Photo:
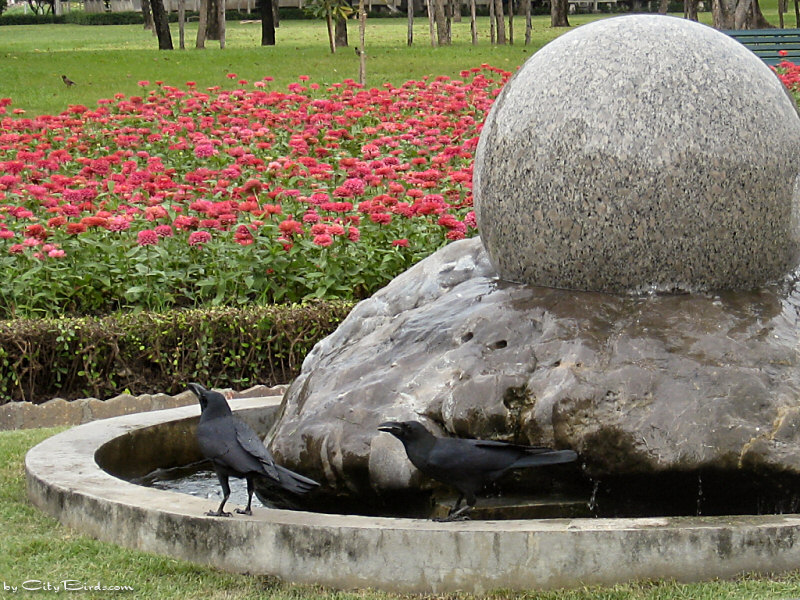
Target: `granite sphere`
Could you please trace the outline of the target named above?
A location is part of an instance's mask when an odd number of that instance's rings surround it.
[[[741,44],[710,27],[675,17],[635,15],[602,20],[578,28],[552,41],[531,57],[505,86],[488,115],[477,148],[474,172],[475,207],[481,238],[501,278],[540,286],[609,292],[750,289],[780,278],[798,262],[800,201],[800,119],[794,101],[771,69]]]

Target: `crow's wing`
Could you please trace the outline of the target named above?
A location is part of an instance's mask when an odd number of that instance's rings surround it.
[[[477,447],[490,448],[500,448],[513,449],[517,451],[532,454],[544,453],[552,451],[550,448],[542,446],[532,446],[492,440],[476,440],[466,440]]]
[[[431,476],[446,481],[460,480],[465,477],[482,479],[486,474],[506,469],[520,458],[521,452],[503,444],[477,445],[474,440],[454,438],[438,438],[428,454],[426,468],[419,468],[424,472],[428,471]]]
[[[215,463],[215,467],[222,467],[234,476],[241,477],[250,472],[259,472],[263,471],[260,461],[249,453],[245,451],[237,439],[234,422],[229,418],[213,419],[206,421],[201,420],[197,428],[197,441],[203,456]]]
[[[548,447],[523,445],[489,440],[467,440],[477,448],[484,448],[491,451],[504,452],[509,456],[517,456],[509,468],[541,466],[571,462],[577,459],[577,454],[571,450],[554,450]]]
[[[280,480],[280,474],[272,456],[254,430],[244,422],[234,418],[234,422],[236,439],[241,447],[248,453],[257,459],[263,466],[266,475],[276,480]]]

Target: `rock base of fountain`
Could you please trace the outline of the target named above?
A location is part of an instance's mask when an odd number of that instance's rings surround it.
[[[277,460],[328,485],[339,494],[358,497],[393,494],[430,485],[411,466],[400,442],[376,429],[385,420],[418,420],[442,434],[570,448],[579,452],[584,474],[596,479],[677,472],[800,473],[800,407],[800,362],[796,336],[800,319],[800,292],[793,278],[755,292],[633,296],[549,289],[499,281],[478,238],[453,243],[414,267],[354,309],[337,331],[314,347],[285,398],[281,417],[269,440]]]

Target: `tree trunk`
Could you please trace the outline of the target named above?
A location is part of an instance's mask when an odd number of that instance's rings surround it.
[[[362,86],[366,86],[366,58],[367,56],[365,46],[365,35],[367,14],[364,0],[359,0],[359,72],[359,81]]]
[[[333,20],[329,9],[326,14],[326,25],[328,34],[329,42],[329,47],[332,54],[335,54],[336,49]]]
[[[490,44],[495,46],[496,42],[496,32],[495,9],[495,4],[494,0],[489,0],[489,11],[490,33]]]
[[[506,38],[505,21],[503,7],[503,0],[495,0],[495,16],[497,31],[497,45],[505,45],[507,42]]]
[[[280,24],[279,5],[279,1],[273,1],[272,4],[273,16],[273,20],[275,28],[279,28]]]
[[[168,18],[163,5],[163,0],[151,0],[151,5],[156,32],[158,40],[158,45],[160,50],[174,50],[169,25]]]
[[[684,0],[684,18],[694,21],[698,21],[698,0]]]
[[[551,0],[551,27],[569,27],[568,14],[568,0]]]
[[[219,34],[220,48],[225,50],[226,42],[226,18],[225,14],[226,6],[226,0],[218,0],[218,12]]]
[[[257,5],[260,15],[262,28],[261,45],[264,46],[273,46],[276,44],[275,33],[275,28],[273,6],[273,0],[257,0]]]
[[[728,0],[712,0],[711,8],[712,12],[712,22],[714,27],[718,29],[733,29],[732,7],[728,5],[732,3]]]
[[[408,19],[407,34],[407,45],[412,47],[413,41],[413,33],[414,11],[414,2],[411,0],[407,0],[407,15]]]
[[[218,8],[220,0],[208,0],[208,4],[206,28],[206,40],[219,40],[220,38],[219,27],[220,29]]]
[[[470,23],[471,39],[473,45],[477,45],[478,40],[476,18],[476,0],[470,0],[470,15],[471,19]]]
[[[141,5],[142,5],[142,9],[144,25],[144,30],[149,30],[155,32],[155,27],[152,12],[150,0],[142,0]]]
[[[179,48],[183,51],[185,48],[185,0],[178,0],[178,12],[179,34]]]
[[[525,46],[530,45],[531,41],[532,28],[531,7],[531,0],[523,0],[525,3],[525,17],[526,21],[525,42]]]
[[[774,28],[763,15],[757,0],[712,0],[712,11],[713,27],[720,29],[753,29]]]
[[[433,0],[434,10],[434,17],[436,25],[437,42],[439,46],[450,45],[449,26],[449,19],[446,15],[445,4],[447,0]]]
[[[337,48],[344,47],[348,47],[348,41],[347,20],[342,17],[337,17],[335,24],[335,44]]]
[[[668,11],[669,5],[669,0],[660,0],[659,4],[659,8],[658,12],[662,15],[666,15]]]
[[[794,0],[794,4],[796,20],[796,27],[800,29],[800,0]]]
[[[514,4],[513,0],[509,0],[508,30],[508,42],[510,46],[514,44],[513,30],[514,10]]]
[[[435,32],[435,24],[433,8],[432,4],[434,0],[426,0],[429,23],[430,38],[432,47],[437,47],[436,37]]]
[[[208,9],[208,0],[200,0],[199,7],[199,17],[196,41],[196,49],[205,49],[206,30]]]

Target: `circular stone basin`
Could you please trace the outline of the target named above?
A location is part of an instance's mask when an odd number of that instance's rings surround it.
[[[638,579],[666,578],[687,581],[732,577],[744,571],[771,573],[790,570],[800,565],[800,515],[602,519],[561,519],[482,521],[443,523],[417,519],[367,517],[255,508],[251,517],[210,518],[203,514],[217,502],[136,485],[111,475],[97,464],[123,477],[140,477],[152,471],[189,464],[200,457],[193,438],[200,406],[131,415],[85,424],[46,440],[30,450],[25,459],[28,495],[33,503],[71,528],[98,539],[233,571],[277,576],[288,581],[320,584],[343,588],[370,587],[395,592],[483,592],[493,589],[541,589],[615,583]],[[279,412],[279,397],[231,401],[238,416],[263,433]]]

